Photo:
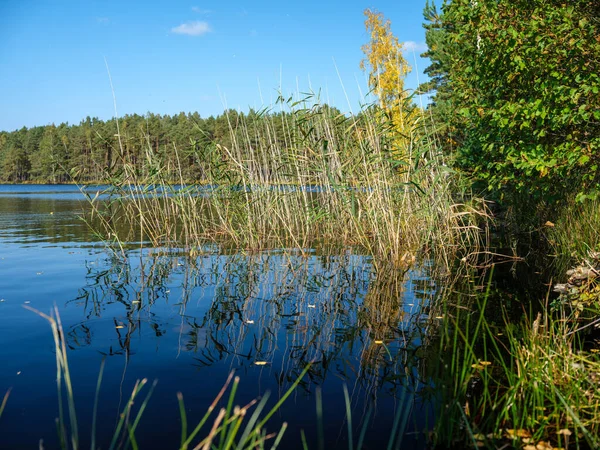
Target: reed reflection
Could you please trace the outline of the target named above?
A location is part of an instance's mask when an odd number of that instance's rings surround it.
[[[80,289],[79,296],[71,301],[84,309],[86,319],[68,330],[68,343],[73,347],[90,346],[107,355],[125,355],[128,359],[147,346],[175,345],[173,358],[185,353],[192,356],[192,364],[204,372],[217,363],[247,370],[270,370],[281,387],[288,385],[310,361],[310,381],[318,386],[331,376],[353,384],[374,398],[382,391],[395,397],[405,384],[419,385],[426,345],[430,340],[431,310],[437,289],[426,268],[404,270],[392,269],[375,271],[371,258],[348,250],[334,254],[303,254],[280,250],[247,255],[216,253],[208,247],[205,254],[193,255],[172,251],[151,251],[130,252],[127,259],[115,256],[109,257],[101,264],[88,264],[87,284]]]

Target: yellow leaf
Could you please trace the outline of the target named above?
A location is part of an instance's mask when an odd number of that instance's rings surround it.
[[[531,438],[531,433],[524,429],[508,429],[507,428],[506,433],[510,438]]]

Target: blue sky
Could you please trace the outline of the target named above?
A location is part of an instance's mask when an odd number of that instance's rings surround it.
[[[362,56],[361,47],[368,39],[363,23],[365,8],[378,9],[391,21],[394,34],[416,51],[418,68],[407,77],[406,86],[414,89],[428,62],[417,56],[425,48],[421,14],[426,0],[277,1],[209,0],[186,1],[72,0],[0,0],[0,130],[12,130],[20,127],[64,122],[77,123],[87,116],[107,119],[115,115],[107,67],[112,77],[118,114],[155,112],[159,114],[197,111],[204,117],[221,113],[225,107],[245,110],[268,105],[277,98],[279,86],[286,96],[294,92],[321,91],[321,98],[345,111],[356,110],[366,89],[365,74],[358,68]],[[413,65],[413,51],[404,54]]]

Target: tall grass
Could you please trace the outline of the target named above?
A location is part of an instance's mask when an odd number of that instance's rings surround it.
[[[194,249],[209,241],[249,250],[293,247],[301,249],[327,244],[361,246],[372,254],[396,264],[411,261],[417,254],[433,249],[448,266],[456,255],[474,261],[482,236],[479,225],[486,216],[484,208],[471,201],[455,201],[455,178],[426,129],[424,116],[415,108],[403,142],[407,147],[401,153],[394,148],[398,141],[387,117],[375,107],[365,108],[359,115],[347,116],[307,98],[300,101],[280,100],[281,113],[274,114],[266,110],[253,115],[228,115],[230,137],[228,146],[215,143],[186,154],[186,164],[193,159],[201,176],[195,180],[184,180],[179,149],[173,148],[176,157],[174,165],[152,150],[148,140],[144,170],[140,171],[121,146],[119,150],[122,170],[108,178],[110,201],[89,197],[101,225],[100,232],[106,240],[120,242],[144,240],[155,246],[174,245]],[[119,232],[118,222],[128,223],[128,233]],[[408,155],[401,160],[395,158],[397,154]]]
[[[560,213],[553,227],[546,228],[549,241],[557,255],[581,259],[586,257],[590,251],[600,251],[600,200],[589,200],[584,203],[573,203],[561,208]]]
[[[585,351],[578,333],[580,325],[576,320],[576,314],[563,306],[557,314],[551,314],[547,306],[535,316],[535,320],[526,319],[521,323],[511,323],[506,316],[502,324],[493,325],[485,317],[487,294],[483,301],[474,305],[475,315],[467,308],[458,308],[452,311],[449,327],[445,330],[442,340],[442,353],[448,355],[439,367],[442,407],[436,425],[436,440],[443,445],[458,444],[495,448],[508,444],[515,447],[536,448],[571,447],[580,448],[598,448],[600,428],[600,394],[597,388],[600,377],[600,360],[597,353]]]
[[[4,396],[2,401],[0,404],[0,418],[1,418],[7,403],[10,395],[11,389],[8,389]]]
[[[181,450],[201,450],[215,449],[219,450],[238,449],[269,449],[276,450],[287,427],[285,422],[277,433],[267,433],[266,424],[296,388],[310,368],[310,363],[304,369],[292,385],[269,410],[265,410],[269,397],[267,393],[259,402],[255,400],[242,407],[234,406],[234,401],[240,380],[231,373],[224,385],[201,419],[193,429],[188,428],[187,415],[182,393],[177,393],[182,430],[179,444],[172,444]],[[75,406],[75,394],[72,388],[71,377],[68,363],[65,336],[56,306],[50,316],[32,308],[24,306],[45,319],[50,323],[54,340],[57,369],[58,410],[57,429],[61,448],[77,450],[83,446],[79,437],[78,417]],[[138,449],[136,432],[156,385],[156,380],[146,392],[144,398],[139,399],[148,382],[147,378],[137,381],[115,427],[114,433],[110,441],[109,450],[118,449]],[[103,362],[99,375],[93,411],[91,443],[92,450],[97,449],[96,427],[99,393],[104,367]],[[213,415],[233,380],[226,406],[221,408]],[[63,403],[63,397],[66,397],[67,409]]]

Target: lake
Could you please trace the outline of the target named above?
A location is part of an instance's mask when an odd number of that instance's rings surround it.
[[[176,393],[183,393],[189,423],[195,426],[232,372],[241,378],[235,404],[243,405],[270,392],[268,405],[273,405],[309,363],[313,363],[307,375],[267,425],[269,431],[277,431],[283,422],[289,423],[280,449],[302,448],[301,429],[310,448],[349,449],[344,389],[347,385],[354,440],[365,431],[364,449],[386,448],[396,422],[400,448],[424,448],[424,432],[432,428],[437,399],[426,367],[436,358],[435,333],[430,316],[438,288],[432,280],[426,265],[405,273],[399,270],[376,273],[372,259],[351,247],[334,251],[281,249],[252,253],[224,251],[217,246],[207,246],[192,255],[178,249],[157,249],[134,246],[123,256],[105,247],[81,218],[88,206],[78,187],[66,185],[1,185],[0,194],[0,396],[12,388],[0,425],[0,449],[37,448],[41,439],[46,449],[59,447],[55,419],[58,415],[54,345],[49,323],[24,305],[48,314],[56,304],[64,329],[82,446],[88,448],[99,369],[105,363],[98,405],[97,441],[102,448],[108,448],[115,425],[137,379],[158,380],[136,434],[140,448],[176,448],[182,430]],[[317,414],[317,391],[322,393],[323,414],[320,421]],[[200,435],[205,436],[211,428],[208,424]]]

